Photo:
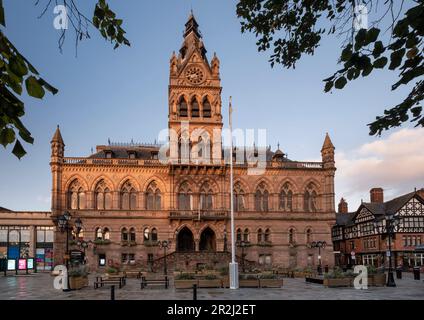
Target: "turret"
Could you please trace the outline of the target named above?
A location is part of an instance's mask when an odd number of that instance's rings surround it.
[[[52,211],[53,215],[57,214],[61,208],[60,209],[61,180],[62,168],[64,153],[64,149],[65,145],[58,125],[51,142],[51,159],[50,163],[52,175]]]
[[[220,61],[217,56],[215,52],[214,55],[211,61],[211,65],[212,75],[216,77],[219,77],[220,71]]]
[[[323,165],[324,163],[324,168],[333,168],[335,165],[335,148],[332,142],[328,133],[327,132],[321,151],[322,159]]]

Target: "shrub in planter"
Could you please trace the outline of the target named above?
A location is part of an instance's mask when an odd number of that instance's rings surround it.
[[[196,279],[195,278],[193,274],[187,273],[181,273],[175,277],[174,284],[176,289],[188,289],[192,288],[194,284],[198,285],[198,280]]]
[[[80,289],[86,286],[88,286],[88,268],[85,266],[78,264],[76,264],[72,266],[71,267],[68,274],[69,278],[69,281],[70,289]]]
[[[108,267],[107,269],[107,273],[110,274],[115,274],[119,273],[119,269],[114,267]]]

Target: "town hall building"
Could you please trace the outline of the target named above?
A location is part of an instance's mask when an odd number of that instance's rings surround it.
[[[61,264],[66,256],[66,233],[55,227],[59,217],[68,211],[72,228],[68,243],[68,250],[84,250],[90,269],[101,270],[109,265],[132,266],[155,271],[162,267],[165,253],[170,270],[190,270],[200,267],[220,268],[228,265],[231,258],[230,199],[230,165],[225,159],[221,138],[224,116],[221,95],[220,61],[215,53],[210,61],[195,17],[191,14],[185,26],[183,43],[178,53],[171,54],[168,96],[169,130],[176,133],[174,139],[170,137],[169,149],[164,153],[162,145],[110,143],[98,146],[93,154],[85,157],[65,157],[65,142],[58,126],[51,142],[52,204],[50,222],[45,225],[54,229],[53,252],[53,264]],[[316,267],[319,263],[332,266],[334,262],[331,229],[335,222],[334,176],[335,172],[334,147],[327,133],[321,150],[322,162],[303,162],[290,160],[280,148],[274,151],[267,147],[262,162],[264,169],[261,174],[249,174],[250,165],[245,158],[234,162],[234,209],[237,262],[258,268],[293,268]],[[327,245],[319,251],[310,244],[319,240]],[[194,154],[211,161],[196,161]],[[160,159],[163,153],[171,159],[165,162]],[[9,213],[0,213],[1,219]],[[162,248],[166,240],[167,249]]]

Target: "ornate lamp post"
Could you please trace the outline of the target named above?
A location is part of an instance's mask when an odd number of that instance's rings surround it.
[[[318,274],[321,275],[322,275],[322,269],[321,252],[321,248],[323,248],[323,250],[326,246],[326,242],[324,241],[313,241],[310,245],[311,248],[318,248]]]
[[[164,274],[166,277],[167,273],[167,260],[166,251],[169,246],[170,242],[171,241],[164,240],[162,241],[158,241],[159,247],[163,248],[164,250]]]
[[[70,212],[66,211],[62,215],[58,217],[57,222],[59,228],[62,233],[66,231],[66,243],[65,262],[67,270],[69,271],[69,236],[70,224],[69,222],[71,218]],[[67,289],[63,289],[63,291],[70,291],[69,280],[69,276],[67,276]]]
[[[381,231],[383,238],[388,238],[388,250],[387,255],[389,259],[389,268],[386,286],[391,287],[397,287],[394,279],[392,261],[392,238],[394,238],[395,233],[397,225],[401,221],[392,214],[388,214],[390,215],[386,215],[385,224],[385,231],[383,227],[384,223],[381,226],[378,222],[374,221],[374,226],[377,231]]]

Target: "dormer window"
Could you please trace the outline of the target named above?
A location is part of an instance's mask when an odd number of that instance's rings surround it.
[[[104,153],[105,151],[105,156],[107,159],[111,159],[113,154],[114,153],[110,150],[105,150]]]
[[[151,154],[151,159],[156,160],[158,159],[158,151],[152,151]]]
[[[136,159],[136,152],[134,151],[128,151],[128,155],[129,159]]]

